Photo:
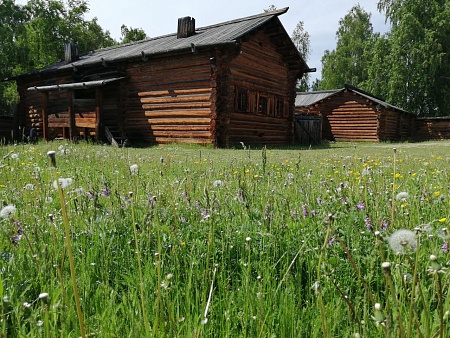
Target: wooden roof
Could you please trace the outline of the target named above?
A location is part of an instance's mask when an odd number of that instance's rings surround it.
[[[276,45],[290,67],[302,74],[309,69],[302,57],[277,17],[287,12],[289,8],[284,8],[279,10],[267,12],[257,15],[242,18],[196,29],[194,35],[183,38],[177,38],[177,33],[147,39],[132,43],[110,47],[94,51],[82,56],[76,61],[69,63],[62,61],[36,72],[43,73],[87,66],[102,65],[136,59],[146,60],[153,57],[174,53],[191,53],[217,46],[226,45],[236,45],[243,38],[265,24],[269,24],[271,41]]]
[[[346,84],[344,88],[333,90],[318,91],[308,92],[298,92],[296,97],[295,106],[298,108],[306,107],[317,104],[321,103],[322,101],[345,91],[350,91],[355,93],[371,101],[376,104],[388,109],[394,110],[410,114],[410,113],[400,108],[390,104],[381,99],[374,96],[356,87]]]

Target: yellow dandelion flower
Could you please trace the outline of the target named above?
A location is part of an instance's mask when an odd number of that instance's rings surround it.
[[[186,243],[185,242],[181,242],[180,245],[181,247],[182,245],[182,247],[186,245]]]
[[[447,218],[444,217],[444,218],[439,219],[439,222],[442,223],[446,222]]]
[[[405,202],[401,204],[401,207],[404,208],[408,206],[408,203]]]
[[[433,195],[436,197],[439,197],[441,195],[440,191],[436,191],[436,193],[435,191]]]
[[[247,174],[251,171],[248,169],[246,169],[245,172]]]
[[[395,176],[395,178],[402,178],[403,177],[400,173],[396,173]]]
[[[260,175],[256,174],[255,173],[254,178],[258,178],[259,176]]]

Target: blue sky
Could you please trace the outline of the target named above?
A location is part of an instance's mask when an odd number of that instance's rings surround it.
[[[102,28],[109,31],[114,39],[120,40],[120,28],[123,23],[129,27],[143,29],[149,37],[153,37],[176,32],[178,17],[190,16],[195,18],[197,28],[243,17],[261,13],[271,5],[275,5],[278,9],[289,7],[288,12],[279,17],[287,32],[291,35],[299,21],[303,21],[305,29],[310,35],[312,52],[307,64],[312,68],[317,68],[317,73],[311,74],[313,79],[320,78],[321,64],[320,60],[326,49],[333,50],[336,45],[336,32],[338,28],[339,19],[343,18],[353,6],[359,3],[366,11],[372,14],[372,22],[375,32],[384,33],[388,28],[385,24],[384,15],[378,12],[376,6],[377,0],[298,0],[294,1],[260,0],[235,0],[219,1],[195,0],[185,1],[167,0],[163,1],[143,0],[88,0],[90,11],[86,18],[97,17]],[[24,4],[27,0],[16,0],[16,3]]]

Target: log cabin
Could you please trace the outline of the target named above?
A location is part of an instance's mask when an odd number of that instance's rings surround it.
[[[71,138],[86,137],[101,141],[106,139],[118,143],[125,138],[133,143],[149,145],[180,142],[187,143],[209,144],[215,147],[228,147],[239,144],[280,145],[290,143],[293,139],[293,119],[296,94],[295,87],[297,82],[306,72],[311,71],[287,33],[278,17],[287,12],[288,8],[277,10],[196,29],[194,18],[186,17],[178,19],[178,28],[176,33],[94,51],[81,56],[76,45],[70,44],[65,45],[65,60],[40,70],[21,75],[16,79],[20,98],[18,111],[20,124],[27,130],[34,129],[36,134],[47,140],[57,137]]]
[[[345,85],[342,89],[311,92],[301,92],[297,93],[295,112],[296,116],[321,116],[322,139],[329,141],[369,141],[373,142],[388,141],[407,141],[412,139],[416,121],[416,116],[390,104],[360,89],[350,85]]]

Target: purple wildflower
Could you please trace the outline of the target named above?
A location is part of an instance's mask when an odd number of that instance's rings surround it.
[[[89,191],[87,194],[87,195],[90,200],[94,200],[95,198],[95,193],[93,191]]]
[[[382,231],[386,231],[387,229],[388,223],[387,221],[383,219],[381,222],[381,227]]]
[[[308,216],[307,204],[303,202],[302,205],[302,212],[303,216],[306,216],[304,217]]]
[[[358,210],[362,210],[362,211],[366,210],[366,206],[364,201],[361,201],[357,203],[356,208]]]
[[[373,229],[371,224],[371,220],[369,216],[367,215],[366,214],[365,223],[366,227],[368,231],[372,231]]]
[[[106,197],[109,197],[110,195],[110,190],[108,188],[104,187],[103,189],[102,187],[102,195]]]
[[[19,235],[11,236],[10,238],[11,244],[14,244],[12,245],[17,246],[20,241],[22,237],[22,235],[18,234]]]
[[[445,242],[444,243],[441,248],[442,252],[447,253],[448,251],[448,243],[447,241]]]
[[[346,206],[347,204],[348,206],[348,199],[346,197],[342,197],[341,200],[341,204]]]
[[[332,236],[329,238],[328,245],[331,246],[333,245],[335,241],[335,237],[333,236]]]
[[[321,205],[322,203],[322,199],[320,195],[318,198],[317,196],[317,200],[316,198],[318,204]]]

